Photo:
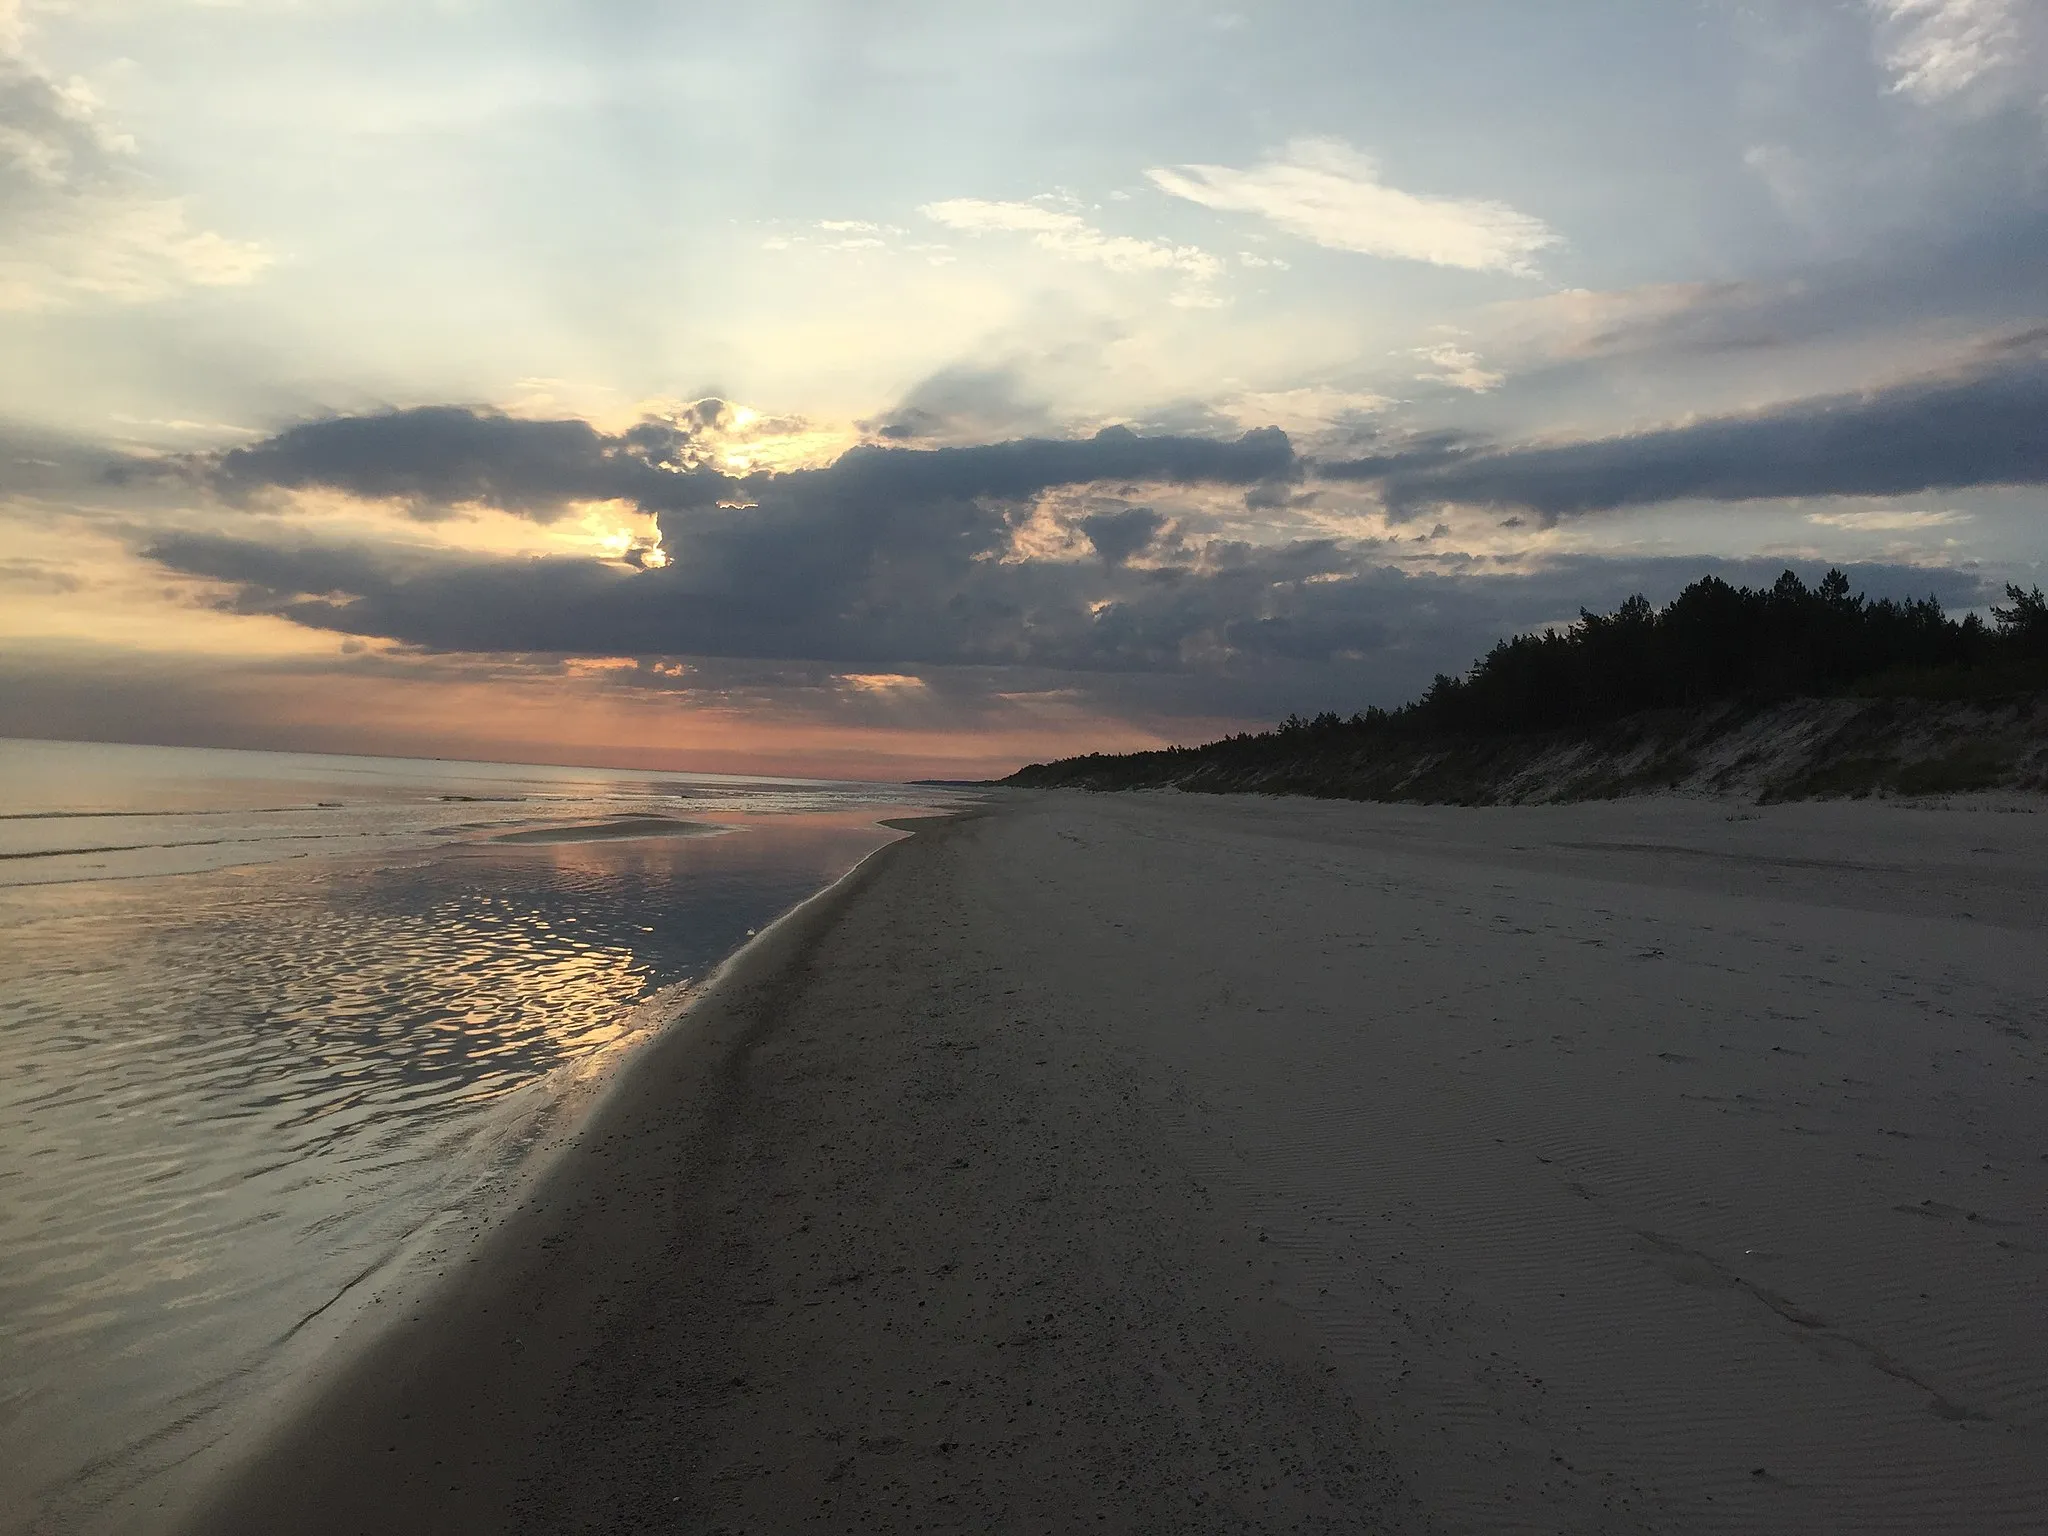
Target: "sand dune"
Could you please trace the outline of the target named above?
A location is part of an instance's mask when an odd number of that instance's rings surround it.
[[[205,1532],[708,1530],[2012,1531],[2042,1529],[2048,1506],[2048,1056],[2048,817],[1964,810],[1660,801],[1477,811],[1233,799],[1027,794],[894,847],[759,947],[635,1068],[576,1149],[470,1267],[346,1371],[190,1527]]]

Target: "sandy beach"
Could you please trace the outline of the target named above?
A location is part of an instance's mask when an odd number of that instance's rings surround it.
[[[752,946],[684,1020],[641,1056],[563,1159],[448,1283],[402,1311],[182,1525],[193,1533],[784,1531],[1992,1532],[2048,1529],[2048,816],[1999,807],[1649,801],[1472,811],[1208,796],[1017,794],[895,844]]]

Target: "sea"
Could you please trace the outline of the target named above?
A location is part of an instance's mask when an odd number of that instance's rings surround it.
[[[145,1530],[171,1486],[235,1441],[392,1289],[449,1262],[560,1141],[634,1048],[677,1021],[703,978],[756,933],[900,834],[879,821],[958,804],[947,789],[692,774],[0,739],[0,1532]]]

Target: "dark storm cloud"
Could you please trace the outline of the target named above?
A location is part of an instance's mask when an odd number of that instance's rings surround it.
[[[1314,461],[1309,470],[1316,479],[1339,481],[1372,481],[1412,472],[1430,470],[1469,457],[1481,447],[1480,442],[1457,431],[1441,430],[1412,436],[1392,444],[1375,444],[1374,451],[1354,459]]]
[[[1298,477],[1302,471],[1286,433],[1271,427],[1253,430],[1232,441],[1182,436],[1141,436],[1123,427],[1108,427],[1085,439],[1026,439],[978,446],[925,449],[861,447],[851,450],[827,470],[807,472],[850,494],[870,496],[1023,498],[1057,486],[1100,482],[1247,485]]]
[[[166,568],[227,583],[233,610],[276,615],[310,627],[454,652],[691,657],[931,674],[957,668],[999,670],[1015,689],[1064,681],[1105,702],[1183,715],[1267,717],[1276,708],[1395,702],[1412,694],[1436,671],[1465,664],[1510,630],[1572,618],[1582,602],[1609,608],[1637,590],[1661,601],[1707,569],[1744,583],[1768,583],[1781,567],[1771,562],[1569,560],[1529,573],[1472,560],[1466,569],[1416,573],[1386,564],[1376,548],[1317,539],[1275,547],[1212,544],[1197,563],[1139,567],[1102,562],[930,561],[914,570],[887,558],[827,581],[828,562],[784,579],[731,562],[717,580],[677,567],[639,572],[579,558],[517,559],[416,550],[402,554],[317,544],[287,548],[214,535],[163,538],[148,553]],[[1979,602],[1982,584],[1973,572],[1852,567],[1852,579],[1875,594],[1937,596],[1951,604]]]
[[[458,406],[433,406],[300,424],[251,447],[233,450],[212,461],[208,479],[230,498],[267,488],[329,488],[364,497],[406,500],[418,515],[431,516],[455,504],[477,503],[540,520],[552,519],[572,500],[626,499],[650,509],[703,504],[730,493],[730,480],[680,460],[699,423],[646,422],[618,436],[603,434],[583,420],[529,420]]]
[[[1900,495],[1923,491],[2048,482],[2048,366],[2034,345],[2009,346],[1969,373],[1915,380],[1872,391],[1801,400],[1744,416],[1715,418],[1670,429],[1570,444],[1504,450],[1455,459],[1437,468],[1393,471],[1385,481],[1388,507],[1398,515],[1444,501],[1525,509],[1548,521],[1575,514],[1690,499],[1729,501],[1840,495]]]
[[[1054,486],[1102,481],[1244,485],[1299,476],[1300,467],[1285,433],[1269,428],[1229,441],[1193,437],[1145,436],[1114,426],[1083,440],[1031,438],[967,447],[924,449],[861,446],[823,470],[733,479],[701,464],[704,437],[722,424],[723,402],[705,401],[680,419],[648,420],[613,436],[577,419],[531,420],[460,406],[435,406],[309,422],[198,464],[200,476],[232,500],[263,489],[325,487],[368,498],[404,500],[420,516],[435,516],[458,504],[482,504],[545,521],[574,501],[622,499],[655,513],[704,508],[723,499],[867,501],[1029,496]]]
[[[935,665],[1032,666],[1080,671],[1179,668],[1191,642],[1213,650],[1284,644],[1300,608],[1327,607],[1329,596],[1303,583],[1345,578],[1360,557],[1329,543],[1212,549],[1204,567],[1139,568],[1104,562],[1012,562],[996,558],[1005,528],[957,520],[957,505],[945,519],[898,520],[892,527],[828,528],[807,548],[795,520],[755,527],[741,511],[716,533],[700,524],[674,565],[641,571],[578,557],[518,558],[326,544],[284,546],[235,537],[189,534],[160,537],[145,553],[165,568],[226,583],[234,611],[278,615],[305,626],[450,651],[761,658],[876,670]],[[1376,629],[1349,631],[1326,615],[1317,622],[1332,644],[1372,642]]]
[[[661,468],[667,423],[650,424],[647,438],[607,437],[578,422],[526,422],[451,407],[313,424],[220,459],[220,474],[239,486],[317,483],[358,492],[537,509],[651,478],[655,490],[635,498],[657,515],[668,564],[639,572],[589,559],[492,560],[392,548],[276,545],[241,539],[179,535],[158,540],[148,552],[166,567],[236,585],[238,607],[282,614],[309,626],[394,638],[437,649],[807,658],[868,667],[913,661],[1157,666],[1170,658],[1154,625],[1098,623],[1101,606],[1165,590],[1179,575],[1122,569],[1159,531],[1149,512],[1097,529],[1116,557],[1077,580],[1072,567],[1005,559],[1039,492],[1068,484],[1252,486],[1297,477],[1301,469],[1285,433],[1269,428],[1232,440],[1142,436],[1114,427],[1082,440],[1037,439],[946,449],[856,448],[825,469],[728,479]],[[670,487],[715,479],[724,499]]]
[[[1146,507],[1096,513],[1080,519],[1079,527],[1099,555],[1111,565],[1120,565],[1151,547],[1165,524],[1165,517]]]
[[[1778,567],[1590,560],[1513,572],[1480,560],[1426,574],[1388,564],[1388,546],[1364,540],[1302,539],[1280,544],[1184,543],[1150,506],[1114,507],[1114,495],[1173,483],[1255,487],[1292,483],[1305,473],[1284,434],[1270,429],[1229,441],[1105,432],[1081,441],[1033,440],[957,449],[860,448],[824,469],[746,478],[719,499],[655,507],[668,564],[639,568],[585,557],[515,558],[415,546],[278,542],[207,534],[163,535],[145,550],[163,568],[222,584],[222,606],[349,636],[391,640],[432,652],[534,656],[685,657],[717,664],[994,677],[1072,688],[1104,704],[1180,716],[1267,718],[1278,708],[1396,702],[1515,628],[1572,617],[1582,602],[1609,607],[1639,589],[1660,600],[1709,567],[1743,580],[1769,581]],[[540,432],[522,440],[528,452],[490,465],[490,478],[409,468],[411,487],[489,487],[496,497],[539,504],[544,487],[595,494],[561,466],[609,473],[625,439]],[[1045,489],[1077,483],[1111,487],[1069,524],[1096,559],[1016,559],[1014,545]],[[1389,447],[1412,477],[1451,476],[1535,456],[1503,452],[1459,458],[1463,444],[1447,439]],[[1913,572],[1909,584],[1853,573],[1875,591],[1935,592],[1948,602],[1979,600],[1975,575]],[[363,487],[371,477],[332,460],[322,472]]]

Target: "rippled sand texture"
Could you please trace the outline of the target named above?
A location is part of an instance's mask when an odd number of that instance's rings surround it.
[[[944,1530],[1977,1532],[2037,1529],[2048,1503],[2048,1143],[2045,817],[1857,805],[1740,810],[1674,801],[1478,812],[1226,799],[1047,795],[885,850],[862,889],[760,952],[628,1081],[628,1089],[462,1285],[416,1313],[193,1530]]]
[[[549,841],[514,847],[469,844],[136,879],[88,880],[0,892],[0,1530],[97,1511],[209,1442],[289,1364],[282,1351],[335,1320],[363,1280],[455,1218],[470,1219],[555,1115],[566,1087],[665,1018],[663,999],[892,835],[863,818],[779,816],[719,836]]]

